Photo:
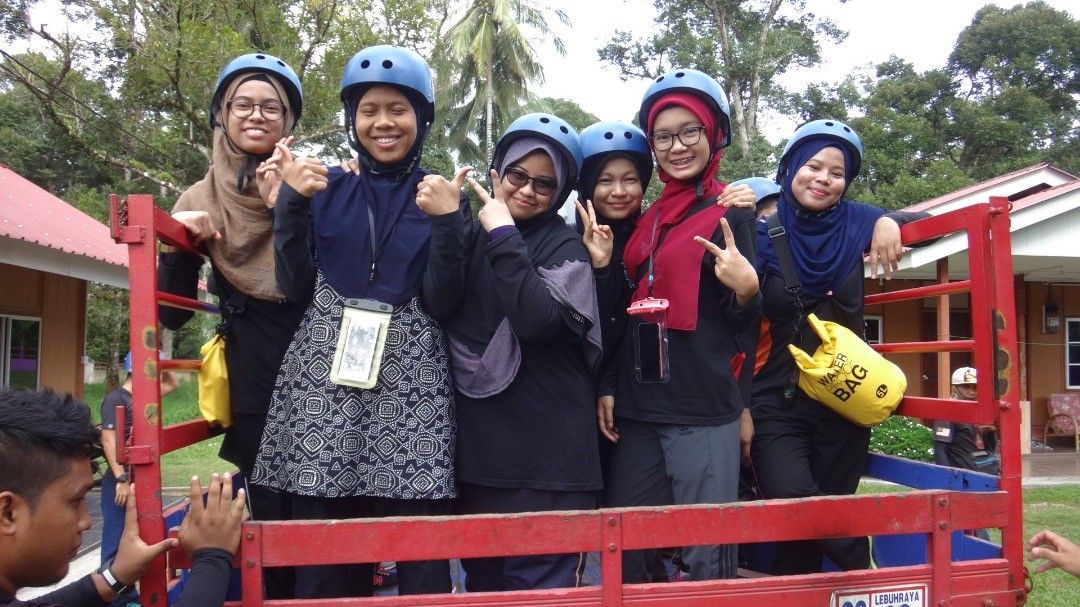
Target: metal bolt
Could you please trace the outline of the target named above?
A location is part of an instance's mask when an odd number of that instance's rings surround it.
[[[245,539],[249,540],[254,540],[255,536],[253,532],[249,531],[245,533]]]
[[[252,560],[247,560],[244,565],[248,568],[254,568],[256,563]]]
[[[616,519],[614,517],[610,517],[608,520],[608,526],[613,527],[615,527],[617,523]]]
[[[946,603],[947,604],[945,600],[939,600],[937,603],[938,607],[946,607]]]
[[[943,521],[938,524],[939,529],[945,530],[947,527],[947,522]]]
[[[608,545],[608,547],[609,552],[615,552],[617,549],[616,544],[612,543]]]
[[[986,598],[982,603],[983,607],[995,607],[995,603],[992,599]]]
[[[948,502],[947,498],[941,497],[938,502],[939,506],[943,507],[947,506]]]

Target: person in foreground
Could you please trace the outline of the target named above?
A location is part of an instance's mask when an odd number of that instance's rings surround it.
[[[27,602],[14,598],[19,588],[47,586],[63,579],[82,542],[82,534],[92,525],[85,498],[92,485],[91,458],[99,439],[86,405],[70,395],[41,391],[0,389],[0,394],[0,607],[60,607],[105,606],[142,577],[155,558],[180,544],[192,557],[192,574],[183,594],[174,607],[211,607],[223,604],[231,569],[232,556],[238,548],[245,501],[242,489],[233,500],[231,478],[213,475],[205,506],[202,500],[202,488],[197,478],[191,479],[191,509],[183,521],[178,539],[171,538],[149,546],[139,536],[133,487],[126,504],[125,528],[115,559],[73,583]]]
[[[1029,541],[1029,560],[1034,560],[1045,559],[1034,572],[1041,573],[1056,568],[1080,578],[1080,546],[1060,535],[1050,530],[1044,530],[1035,534]]]

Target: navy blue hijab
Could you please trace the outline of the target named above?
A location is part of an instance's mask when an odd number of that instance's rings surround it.
[[[797,146],[787,159],[787,170],[778,171],[785,176],[777,206],[781,225],[785,228],[796,271],[804,294],[820,297],[839,289],[857,265],[861,265],[863,253],[869,246],[875,222],[886,212],[882,209],[853,202],[843,197],[833,206],[823,211],[815,212],[804,209],[797,201],[792,193],[792,182],[798,170],[824,148],[833,146],[844,154],[846,186],[852,182],[852,159],[849,151],[834,141],[822,138],[809,138]],[[768,235],[766,222],[762,219],[757,226],[758,272],[782,273],[774,248]]]
[[[370,298],[393,304],[403,304],[418,295],[427,261],[431,229],[430,219],[415,204],[417,185],[428,172],[419,167],[421,150],[429,127],[422,110],[407,89],[400,89],[409,100],[418,119],[417,138],[412,148],[402,161],[394,165],[379,165],[361,151],[360,158],[361,174],[357,176],[337,168],[330,169],[328,188],[313,198],[314,238],[317,265],[333,288],[346,298]],[[369,207],[374,218],[374,247],[368,211]],[[375,274],[372,279],[372,260]]]

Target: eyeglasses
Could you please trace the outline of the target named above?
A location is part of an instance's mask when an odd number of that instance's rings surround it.
[[[507,168],[503,176],[509,183],[519,188],[524,187],[532,181],[534,193],[541,196],[548,196],[553,194],[558,186],[555,180],[545,177],[530,177],[528,173],[521,169],[516,167]]]
[[[281,117],[286,111],[285,105],[275,100],[267,100],[261,103],[254,103],[251,99],[244,97],[238,97],[228,101],[226,105],[233,116],[243,119],[251,116],[255,108],[259,106],[262,117],[267,120],[276,120]]]
[[[692,146],[698,142],[705,127],[703,126],[688,126],[675,133],[662,132],[651,135],[650,140],[653,148],[657,151],[668,151],[673,145],[675,139],[678,139],[683,146]]]

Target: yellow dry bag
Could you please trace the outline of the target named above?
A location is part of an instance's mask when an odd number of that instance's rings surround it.
[[[225,338],[220,334],[216,334],[200,348],[202,359],[198,382],[199,392],[199,406],[200,412],[204,419],[211,424],[226,428],[231,425],[231,413],[228,380],[228,374],[225,355]]]
[[[881,423],[897,408],[906,389],[906,377],[899,367],[875,351],[848,328],[830,321],[822,321],[811,313],[806,320],[823,342],[811,357],[792,344],[788,347],[799,369],[798,385],[808,395],[854,423],[867,427]]]

